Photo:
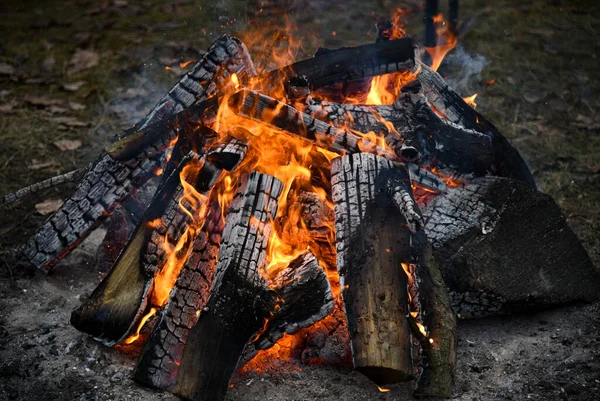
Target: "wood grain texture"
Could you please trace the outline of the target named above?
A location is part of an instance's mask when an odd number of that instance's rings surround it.
[[[412,361],[412,336],[406,316],[409,312],[408,297],[408,280],[400,265],[411,261],[411,231],[423,225],[410,193],[410,181],[406,170],[393,165],[389,160],[372,155],[359,153],[335,159],[332,163],[332,195],[335,208],[337,263],[351,342],[354,367],[379,384],[391,383],[413,379],[415,372]]]

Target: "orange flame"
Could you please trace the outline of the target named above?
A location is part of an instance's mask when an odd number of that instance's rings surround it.
[[[462,99],[470,106],[474,109],[476,109],[477,105],[475,101],[475,100],[478,95],[477,93],[476,93],[471,96],[469,96]]]
[[[192,59],[184,62],[180,62],[179,65],[181,69],[185,68],[190,64],[197,61],[196,59]]]
[[[448,21],[444,19],[443,14],[439,14],[434,17],[434,23],[436,27],[437,39],[438,37],[437,46],[433,47],[425,47],[425,51],[428,53],[432,60],[431,68],[436,72],[439,67],[446,54],[456,46],[457,38],[455,34],[450,30]]]
[[[224,219],[241,177],[252,171],[266,173],[282,181],[283,187],[276,216],[272,216],[272,228],[268,242],[266,260],[259,268],[267,284],[271,285],[275,276],[302,253],[310,249],[326,272],[331,284],[336,306],[333,315],[293,335],[285,335],[271,348],[258,353],[242,370],[265,371],[275,359],[288,360],[305,341],[309,330],[330,330],[331,322],[345,322],[338,274],[335,265],[335,234],[333,218],[323,219],[317,227],[307,225],[299,198],[305,192],[314,193],[324,206],[333,209],[328,179],[331,159],[340,156],[303,139],[286,134],[266,124],[261,124],[236,115],[229,107],[227,99],[232,93],[226,93],[220,104],[215,125],[210,127],[220,135],[210,146],[223,142],[233,132],[249,145],[248,153],[232,173],[225,172],[208,195],[200,194],[189,184],[202,166],[192,163],[181,170],[180,177],[183,194],[178,205],[190,221],[185,231],[177,241],[164,235],[164,249],[168,256],[155,278],[150,299],[152,307],[140,323],[136,333],[125,341],[128,345],[137,340],[142,327],[166,302],[182,267],[190,253],[197,231],[203,226],[210,198],[219,203]],[[254,60],[259,74],[270,69],[292,64],[302,47],[302,40],[292,39],[297,28],[285,17],[276,29],[259,29],[242,35],[243,42],[258,56]],[[415,74],[402,72],[384,75],[373,78],[367,100],[367,104],[392,104],[397,97],[402,86],[415,78]],[[353,131],[362,137],[358,147],[367,152],[372,145],[391,150],[383,137],[373,132],[364,133]],[[401,10],[395,11],[389,39],[395,39],[405,36],[400,24]],[[269,96],[285,102],[284,82],[280,86],[269,92]],[[242,85],[237,75],[232,73],[226,92],[240,89]],[[409,286],[414,280],[411,265],[402,264],[408,278]],[[379,116],[375,116],[391,131],[399,135],[392,124]],[[158,219],[149,223],[152,228],[163,223]],[[182,69],[195,60],[179,64]],[[411,311],[411,317],[418,318],[418,312]],[[426,335],[425,326],[419,325],[421,332]],[[259,82],[247,84],[250,89]],[[379,388],[383,392],[390,390]]]

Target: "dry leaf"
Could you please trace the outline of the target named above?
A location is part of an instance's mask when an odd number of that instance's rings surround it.
[[[13,75],[15,72],[15,68],[11,65],[6,63],[0,62],[0,75]]]
[[[71,127],[87,127],[91,124],[89,122],[85,122],[78,119],[74,117],[69,117],[65,116],[63,117],[55,117],[51,119],[54,122],[64,126]]]
[[[52,142],[62,151],[68,151],[77,149],[81,147],[83,143],[79,140],[74,140],[62,139]]]
[[[99,61],[99,56],[97,52],[90,50],[77,49],[71,59],[69,63],[71,67],[68,72],[69,74],[73,74],[98,65]]]
[[[60,208],[63,204],[63,200],[59,199],[48,199],[44,201],[35,205],[35,208],[38,213],[42,215],[46,215],[55,212],[60,209]]]
[[[49,98],[45,96],[28,95],[24,97],[24,101],[32,105],[37,106],[46,107],[54,105],[58,105],[62,103],[62,100],[58,99]]]
[[[5,113],[7,114],[12,113],[14,112],[13,108],[18,104],[15,100],[10,100],[9,102],[2,104],[0,104],[0,113]]]
[[[55,59],[53,55],[49,55],[51,56],[46,57],[42,63],[41,68],[44,72],[48,73],[52,72],[53,69],[55,64]]]
[[[67,112],[69,110],[64,107],[58,106],[50,106],[48,110],[50,113],[55,114],[63,114]]]
[[[28,166],[29,169],[34,170],[38,170],[50,167],[58,166],[57,162],[53,160],[45,161],[41,161],[36,159],[32,159],[30,164]]]
[[[86,82],[84,81],[75,81],[77,82],[68,83],[64,83],[62,86],[62,88],[66,91],[71,92],[75,92],[79,90]]]
[[[80,103],[74,102],[69,102],[69,106],[71,110],[76,111],[84,110],[86,107],[85,105]]]

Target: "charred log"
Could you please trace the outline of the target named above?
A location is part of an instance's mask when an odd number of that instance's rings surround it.
[[[407,91],[401,94],[392,105],[372,106],[315,102],[304,109],[311,117],[329,122],[338,127],[347,126],[364,133],[372,131],[384,137],[387,144],[404,160],[411,159],[403,155],[407,146],[415,148],[419,155],[418,163],[422,166],[436,167],[449,176],[457,177],[473,175],[482,176],[496,171],[496,161],[491,139],[487,136],[475,130],[463,128],[440,118],[429,106],[424,96],[418,93],[418,88],[411,88],[415,93]],[[468,159],[462,156],[469,154]]]
[[[337,263],[352,347],[354,367],[379,384],[393,383],[413,379],[415,372],[412,361],[412,337],[407,319],[409,313],[407,276],[402,272],[401,263],[409,263],[411,259],[410,241],[411,231],[422,225],[410,193],[410,183],[407,171],[396,167],[388,160],[368,154],[354,154],[335,159],[332,164],[332,194],[335,207],[336,223]]]
[[[495,160],[494,165],[497,171],[497,175],[523,181],[535,189],[536,187],[535,181],[527,165],[519,153],[500,132],[497,128],[482,115],[466,103],[443,79],[440,75],[426,66],[422,64],[418,78],[430,103],[449,120],[468,129],[479,131],[491,138]]]
[[[285,334],[292,334],[303,328],[310,326],[325,317],[333,310],[334,302],[329,282],[326,274],[313,254],[309,252],[305,252],[292,261],[289,266],[279,272],[269,285],[276,293],[279,306],[269,320],[267,329],[261,333],[245,349],[240,363],[244,363],[254,356],[258,350],[266,349],[272,346]]]
[[[34,265],[48,271],[75,247],[95,228],[112,213],[117,204],[123,201],[134,188],[138,188],[152,177],[157,170],[164,168],[164,150],[177,136],[179,132],[173,123],[177,112],[215,92],[224,81],[234,72],[246,81],[250,76],[255,75],[254,68],[244,45],[238,40],[225,35],[216,42],[207,53],[150,113],[133,128],[116,137],[118,142],[108,147],[105,152],[93,163],[77,186],[74,193],[64,204],[58,212],[51,216],[48,220],[28,242],[23,252],[25,258]],[[208,104],[202,104],[195,113],[204,113]],[[209,105],[217,102],[212,100]]]
[[[259,270],[265,261],[271,221],[276,214],[278,198],[283,188],[281,182],[267,175],[251,172],[231,202],[227,217],[214,280],[208,302],[200,314],[197,322],[188,335],[178,372],[173,392],[186,399],[203,400],[219,400],[223,399],[232,375],[245,346],[264,326],[275,307],[276,299]]]
[[[277,88],[284,82],[295,76],[301,75],[307,78],[313,90],[325,86],[389,73],[415,70],[415,47],[409,37],[398,40],[365,45],[352,48],[343,48],[331,51],[321,52],[310,59],[304,60],[259,76],[256,80],[262,89]]]
[[[195,64],[155,107],[151,110],[147,116],[134,127],[120,135],[119,139],[126,137],[153,124],[170,118],[197,102],[217,94],[220,86],[235,73],[241,83],[248,83],[251,77],[256,76],[256,71],[246,47],[239,39],[222,34],[211,46],[199,62]]]
[[[255,91],[244,89],[231,96],[229,100],[229,106],[239,115],[282,130],[286,133],[297,135],[310,141],[314,141],[317,145],[337,153],[345,153],[368,152],[384,156],[391,160],[400,160],[395,154],[377,145],[368,139],[352,132],[343,130],[332,126],[323,121],[313,118],[307,114],[299,111],[284,103]]]
[[[500,313],[529,310],[545,306],[576,301],[594,301],[600,298],[600,274],[594,267],[581,243],[567,224],[565,217],[550,196],[540,193],[521,181],[497,177],[486,177],[474,180],[467,186],[448,189],[448,193],[433,200],[422,209],[426,223],[425,230],[440,264],[445,282],[449,289],[453,307],[461,317],[477,317]]]
[[[431,246],[427,241],[424,231],[420,230],[412,236],[412,246],[414,266],[414,274],[420,295],[418,299],[420,310],[420,317],[427,331],[427,336],[419,336],[420,331],[413,328],[413,333],[420,341],[422,352],[422,371],[413,395],[419,397],[434,397],[451,398],[456,361],[457,343],[458,339],[457,332],[456,317],[452,309],[447,289],[437,262],[433,256]]]
[[[141,317],[149,302],[148,296],[152,286],[152,280],[162,267],[167,256],[164,243],[168,237],[173,249],[186,229],[193,211],[183,210],[178,203],[183,200],[184,191],[180,179],[180,173],[186,165],[194,165],[193,172],[198,172],[183,178],[200,193],[206,192],[220,175],[221,170],[195,156],[189,156],[169,178],[158,192],[113,268],[84,304],[72,314],[71,322],[76,328],[110,344],[117,342],[130,332],[135,322]],[[192,208],[196,206],[184,201],[182,205]]]
[[[223,227],[222,211],[214,206],[219,204],[215,202],[203,229],[197,236],[194,242],[191,253],[185,263],[171,292],[169,300],[162,312],[146,343],[138,361],[135,373],[135,380],[158,389],[169,390],[173,388],[179,368],[179,363],[182,357],[190,330],[196,324],[200,312],[206,305],[213,279]]]

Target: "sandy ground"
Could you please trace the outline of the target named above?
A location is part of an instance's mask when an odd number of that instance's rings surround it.
[[[0,4],[0,85],[0,187],[2,194],[90,162],[112,134],[131,124],[168,89],[177,77],[163,67],[196,57],[220,32],[233,32],[280,18],[258,10],[258,1],[226,1],[211,5],[187,0],[135,2],[119,1],[7,1]],[[494,122],[526,157],[542,190],[554,196],[597,265],[600,260],[600,123],[598,119],[600,74],[597,64],[600,13],[594,1],[501,0],[490,4],[484,1],[464,2],[463,13],[473,25],[462,39],[466,51],[456,56],[465,68],[452,76],[463,96],[478,92],[479,109]],[[36,198],[0,212],[0,399],[29,400],[172,400],[176,397],[140,387],[130,379],[135,359],[98,343],[69,326],[69,315],[103,278],[96,266],[95,250],[102,237],[102,229],[94,234],[47,277],[15,264],[15,251],[45,218],[33,206],[46,199],[65,198],[70,187],[50,189]],[[461,400],[598,400],[600,391],[600,305],[573,305],[528,315],[509,316],[460,322],[458,360],[454,398]],[[300,366],[284,374],[249,374],[235,379],[228,400],[410,400],[411,384],[393,386],[383,394],[368,379],[346,367]],[[335,47],[368,43],[373,11],[382,15],[399,5],[408,5],[415,13],[407,15],[409,34],[421,37],[419,2],[297,1],[284,2],[298,20],[300,33],[307,34],[301,56],[309,55],[317,46]],[[85,68],[77,72],[72,61],[79,50],[91,50],[83,64]],[[82,141],[74,150],[59,150],[56,140]],[[83,82],[79,90],[67,85],[76,82]]]

